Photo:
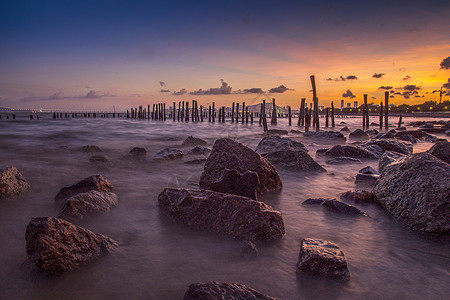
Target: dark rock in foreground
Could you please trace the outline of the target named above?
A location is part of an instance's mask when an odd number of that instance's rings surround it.
[[[304,132],[304,137],[313,138],[323,139],[334,140],[345,141],[346,139],[342,133],[341,132],[327,131],[322,131],[316,132],[314,131]]]
[[[55,200],[65,200],[75,195],[80,193],[84,193],[92,190],[96,190],[102,192],[111,192],[113,187],[109,180],[104,177],[105,176],[99,175],[94,175],[84,179],[73,185],[64,187],[60,189],[59,193],[55,196]]]
[[[106,156],[102,155],[94,155],[90,157],[89,161],[92,163],[105,163],[109,162],[109,160]]]
[[[326,277],[334,277],[341,278],[345,280],[350,280],[350,273],[348,269],[344,254],[336,244],[325,240],[304,238],[301,243],[299,257],[297,264],[297,273],[304,273]]]
[[[191,284],[185,294],[183,300],[276,300],[275,298],[263,295],[263,294],[253,289],[240,284],[234,283],[221,283],[214,281],[206,283],[201,283]]]
[[[399,162],[390,165],[384,168],[379,179],[376,183],[373,191],[379,204],[389,212],[395,219],[404,224],[413,230],[423,233],[426,237],[434,239],[449,239],[450,235],[450,165],[428,153],[419,153],[410,156]]]
[[[400,153],[407,155],[412,154],[413,148],[412,144],[398,141],[390,139],[383,139],[381,140],[372,140],[365,143],[365,145],[376,145],[380,147],[383,151],[383,152],[388,151],[392,151]]]
[[[256,200],[257,198],[257,189],[259,185],[259,178],[257,173],[252,171],[246,171],[243,175],[238,171],[234,169],[224,169],[224,170],[220,179],[212,184],[210,189],[217,192],[233,194],[247,197]]]
[[[356,130],[352,132],[349,134],[349,138],[354,139],[364,139],[368,140],[370,138],[368,134],[362,130],[360,129],[356,129]]]
[[[405,157],[407,156],[405,155],[400,153],[389,151],[387,151],[383,153],[383,154],[380,158],[378,168],[380,173],[389,165],[395,162],[400,160]]]
[[[12,197],[20,194],[26,191],[30,187],[25,179],[16,167],[12,166],[0,170],[0,199],[4,199]]]
[[[194,136],[189,136],[184,142],[183,140],[182,146],[206,146],[207,144],[207,142],[199,138],[193,137]]]
[[[356,176],[356,178],[355,183],[361,185],[372,185],[377,181],[379,177],[379,173],[371,167],[369,166],[360,170]]]
[[[267,159],[277,167],[283,169],[296,172],[304,172],[308,171],[317,172],[326,172],[326,170],[316,162],[313,159],[309,154],[303,151],[283,150],[280,151],[267,153],[262,156]]]
[[[328,199],[322,198],[310,198],[301,203],[304,205],[314,205],[321,204]]]
[[[165,148],[160,151],[156,153],[155,157],[161,159],[167,160],[171,160],[180,158],[185,154],[181,151],[182,150]]]
[[[413,135],[409,134],[403,134],[405,135],[401,135],[396,139],[407,141],[412,143],[413,144],[417,143],[417,140]]]
[[[325,151],[324,154],[328,156],[337,157],[347,157],[359,159],[377,159],[378,157],[377,155],[372,152],[367,150],[360,147],[353,146],[347,145],[341,146],[343,145],[336,145],[331,148]]]
[[[285,232],[283,220],[280,212],[274,210],[269,206],[263,203],[246,197],[216,192],[208,190],[200,190],[165,188],[158,198],[159,207],[173,219],[194,229],[208,231],[222,236],[253,241],[276,241],[281,240]]]
[[[344,127],[339,131],[346,132],[351,130],[346,126]]]
[[[244,174],[247,171],[252,171],[257,173],[259,178],[260,183],[258,187],[258,193],[268,191],[281,189],[282,185],[279,175],[275,167],[266,159],[251,149],[230,139],[223,138],[217,140],[214,144],[212,151],[205,164],[203,173],[201,175],[199,184],[201,188],[210,189],[213,183],[220,180],[220,178],[224,169],[234,169]]]
[[[450,164],[450,142],[446,141],[441,141],[439,142],[438,142],[430,148],[427,152],[444,161],[449,164]]]
[[[279,151],[284,150],[301,151],[308,152],[305,146],[300,142],[298,142],[289,138],[283,138],[279,136],[267,136],[262,139],[258,144],[256,151],[257,153],[261,154]]]
[[[26,249],[28,257],[35,265],[50,274],[57,275],[74,270],[81,266],[86,264],[113,250],[118,247],[117,243],[108,237],[95,233],[83,228],[74,225],[66,221],[60,219],[48,217],[33,218],[27,226],[25,235],[26,241]]]
[[[103,213],[109,211],[110,208],[118,204],[118,198],[116,194],[109,192],[100,192],[95,190],[85,193],[81,193],[74,196],[68,199],[59,214],[59,218],[68,219],[68,220],[75,219],[83,219],[87,214]]]
[[[375,200],[374,194],[371,192],[363,190],[356,190],[354,191],[348,191],[342,194],[341,193],[340,199],[346,201],[352,201],[356,203],[373,203]]]
[[[328,162],[325,163],[333,165],[345,164],[349,164],[353,163],[360,164],[363,162],[359,159],[348,157],[336,157],[334,158],[326,161]]]

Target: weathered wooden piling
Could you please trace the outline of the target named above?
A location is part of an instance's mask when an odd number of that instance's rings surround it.
[[[242,105],[242,114],[241,123],[244,123],[245,112],[246,110],[245,102],[243,102]]]
[[[254,120],[253,112],[250,113],[251,124],[253,124]]]
[[[362,127],[364,131],[366,124],[366,120],[365,120],[366,118],[365,107],[363,104],[362,109]]]
[[[259,125],[263,124],[262,123],[263,113],[263,104],[261,103],[260,111],[259,116]],[[264,99],[263,101],[265,101]]]
[[[325,122],[325,126],[328,127],[329,127],[329,109],[328,106],[325,110],[325,118],[326,118]]]
[[[292,107],[288,106],[288,112],[289,126],[293,125],[292,124],[292,121],[291,108]]]
[[[386,130],[388,129],[389,125],[388,119],[389,109],[389,91],[386,91],[385,94],[385,126]]]
[[[236,123],[239,123],[239,103],[236,103]]]
[[[201,104],[200,107],[200,121],[203,122],[204,120],[203,110],[203,106]]]
[[[301,101],[299,112],[298,126],[304,126],[305,114],[305,103],[306,99],[304,98],[302,98]]]
[[[225,109],[226,109],[224,105],[222,108],[222,123],[225,123],[225,119],[226,113]]]
[[[215,122],[215,102],[213,102],[212,105],[212,122]]]
[[[246,124],[248,124],[249,120],[249,109],[250,108],[246,107],[246,115],[245,120],[246,118]]]
[[[185,113],[186,111],[185,116],[185,122],[189,122],[189,103],[190,102],[186,101],[185,106],[186,110]]]
[[[366,117],[365,120],[366,121],[365,128],[368,129],[369,129],[369,110],[367,101],[368,95],[366,94],[364,94],[364,104]]]
[[[267,122],[266,109],[265,104],[265,100],[263,100],[262,109],[263,120],[262,120],[264,131],[265,132],[269,131],[268,130]]]
[[[183,123],[184,120],[185,106],[185,101],[182,101],[182,106],[181,110],[180,119]]]
[[[310,116],[308,107],[305,107],[304,113],[305,113],[304,121],[305,127],[305,132],[308,132],[309,130],[309,116]]]
[[[208,121],[211,122],[212,122],[212,109],[210,104],[209,106]]]
[[[271,121],[271,125],[277,125],[277,113],[275,101],[275,98],[272,99],[273,104],[272,115]]]
[[[231,119],[231,123],[234,123],[234,119],[235,107],[235,102],[233,102],[232,105]]]
[[[320,131],[319,112],[318,102],[317,93],[315,80],[315,76],[313,75],[310,76],[312,86],[313,94],[314,112],[314,119],[316,120],[314,126],[315,124],[316,131]]]
[[[380,105],[379,120],[379,128],[382,129],[383,127],[383,112],[384,106],[383,108],[383,103],[381,100]]]
[[[335,125],[335,117],[334,108],[334,104],[332,100],[331,105],[331,120],[332,126],[334,129]]]
[[[396,128],[400,128],[402,124],[402,114],[400,114],[398,123],[398,127]]]
[[[165,122],[166,120],[166,105],[164,102],[163,107],[163,117],[165,118],[163,118]]]

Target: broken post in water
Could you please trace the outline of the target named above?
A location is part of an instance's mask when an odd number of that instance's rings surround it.
[[[265,100],[263,100],[262,107],[263,120],[262,120],[264,131],[265,132],[269,131],[268,130],[267,124],[267,120],[265,104]]]
[[[242,125],[244,123],[245,113],[245,108],[246,110],[245,106],[245,102],[243,102],[242,107],[242,116],[241,121]]]
[[[308,132],[309,130],[309,112],[307,106],[305,109],[305,132]]]
[[[239,123],[239,103],[236,103],[236,123]]]
[[[382,129],[383,127],[383,103],[381,100],[380,105],[379,120],[379,128]]]
[[[211,114],[212,110],[211,112],[212,108],[211,110],[211,105],[209,105],[208,120],[210,123],[212,120],[212,112]]]
[[[334,108],[334,104],[332,100],[331,105],[331,118],[332,126],[334,129],[335,125],[335,119]]]
[[[326,121],[325,119],[326,123],[325,121],[326,125],[324,126],[329,127],[329,108],[327,107],[325,113],[327,114],[325,115]]]
[[[305,104],[306,98],[302,98],[301,101],[300,107],[299,118],[298,125],[300,126],[304,126],[305,118]]]
[[[398,124],[398,128],[400,128],[402,123],[402,114],[400,114]]]
[[[185,110],[186,108],[185,113],[185,122],[189,122],[189,103],[187,100],[185,104]]]
[[[290,126],[292,125],[292,121],[291,108],[292,107],[288,106],[288,114],[289,126]]]
[[[271,125],[277,125],[277,113],[275,101],[275,98],[272,99],[273,103],[272,116],[271,121]]]
[[[312,86],[313,94],[314,112],[314,118],[316,121],[314,125],[315,125],[316,131],[318,131],[320,130],[319,119],[319,113],[318,102],[316,86],[315,80],[315,76],[313,75],[310,76]]]
[[[215,102],[213,102],[212,105],[212,122],[215,122]]]
[[[369,112],[367,100],[368,96],[367,94],[364,94],[364,104],[366,117],[365,119],[366,123],[365,125],[366,129],[369,129]]]
[[[385,94],[385,128],[387,131],[389,126],[388,119],[389,103],[389,91],[386,91]]]
[[[235,107],[235,102],[233,102],[232,105],[231,120],[232,123],[234,123],[234,119]]]

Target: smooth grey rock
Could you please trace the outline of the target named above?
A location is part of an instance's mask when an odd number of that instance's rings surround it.
[[[129,152],[130,157],[132,157],[138,159],[145,159],[147,155],[147,152],[145,148],[135,147]]]

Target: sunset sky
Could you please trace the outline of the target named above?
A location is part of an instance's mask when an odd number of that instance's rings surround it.
[[[362,101],[364,92],[369,95],[369,100],[379,104],[386,90],[392,91],[391,103],[420,103],[426,100],[439,100],[439,95],[431,93],[443,86],[446,93],[445,99],[450,99],[450,1],[186,1],[39,1],[1,0],[0,8],[0,107],[86,110],[122,110],[132,107],[154,103],[197,99],[201,105],[215,101],[220,105],[229,105],[234,101],[256,103],[263,99],[277,98],[277,104],[297,107],[302,96],[310,101],[312,97],[309,75],[315,74],[320,105],[330,105],[331,100]]]

